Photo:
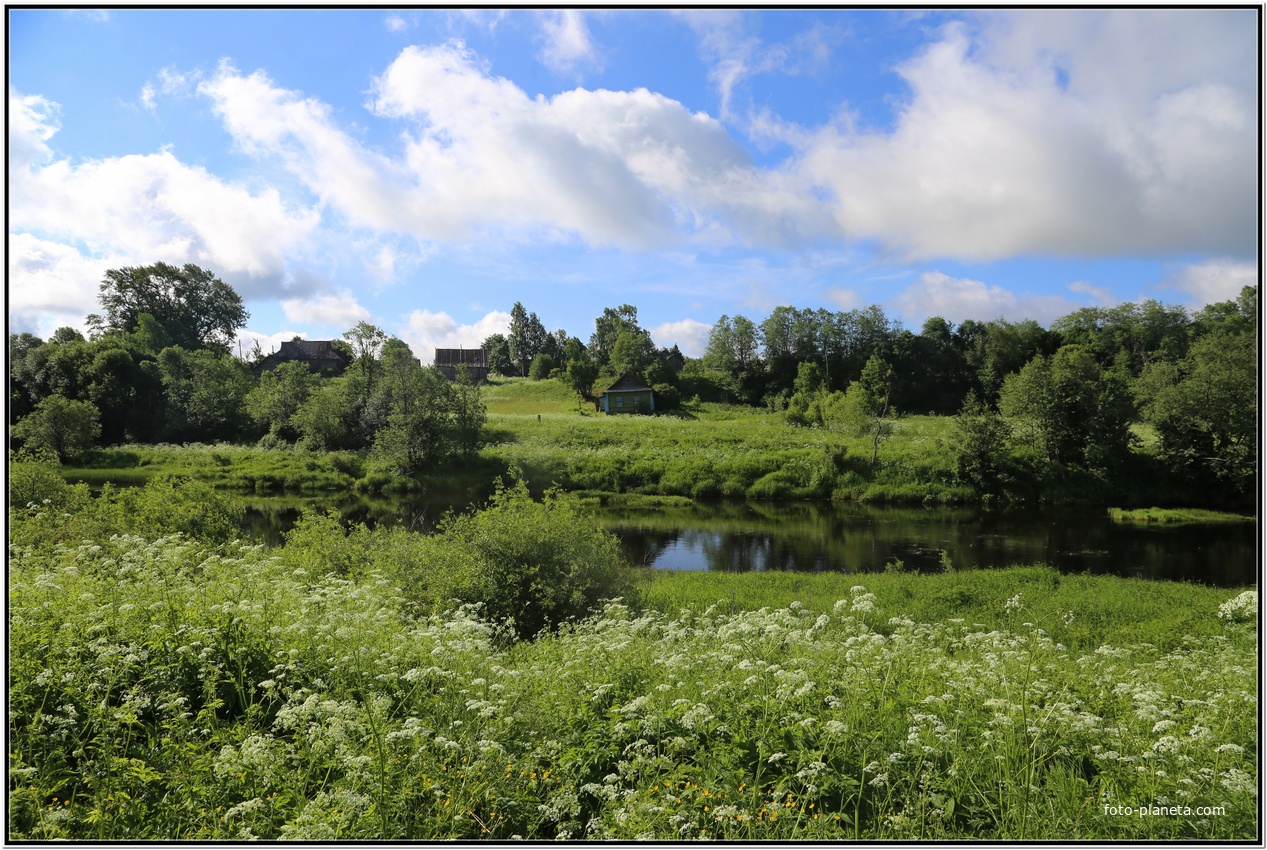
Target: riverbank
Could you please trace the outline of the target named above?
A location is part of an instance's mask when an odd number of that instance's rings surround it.
[[[689,403],[671,416],[606,416],[576,404],[575,395],[558,381],[508,383],[488,389],[485,445],[475,459],[411,477],[393,476],[368,453],[307,451],[297,447],[269,448],[226,445],[133,445],[92,450],[78,465],[62,467],[64,477],[92,485],[141,483],[161,474],[185,475],[237,492],[328,492],[393,493],[436,491],[464,493],[471,502],[488,498],[496,479],[517,468],[538,494],[554,485],[602,499],[639,497],[724,498],[763,501],[809,500],[904,505],[947,505],[984,503],[1184,506],[1194,494],[1168,478],[1155,460],[1150,432],[1140,428],[1142,439],[1112,474],[1070,468],[1053,470],[1015,446],[999,461],[1000,485],[996,493],[984,496],[960,480],[955,470],[953,417],[908,416],[895,419],[873,465],[871,440],[831,430],[788,425],[781,414],[760,409],[708,403]]]

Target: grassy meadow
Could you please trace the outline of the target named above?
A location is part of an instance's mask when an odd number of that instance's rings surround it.
[[[659,573],[622,564],[617,543],[585,509],[597,497],[633,505],[708,495],[957,501],[944,456],[949,419],[901,418],[873,474],[869,446],[827,431],[789,428],[775,413],[692,404],[679,416],[609,418],[584,410],[558,382],[514,382],[488,387],[490,441],[469,479],[517,466],[537,491],[554,481],[579,492],[533,497],[523,481],[501,486],[483,511],[446,520],[434,534],[343,526],[333,517],[308,513],[280,547],[235,541],[242,505],[212,488],[264,491],[364,487],[375,473],[365,457],[221,446],[100,449],[85,470],[11,461],[9,525],[9,839],[14,841],[513,839],[939,840],[1253,840],[1259,835],[1257,590],[1060,573],[1045,566],[923,574]],[[147,484],[92,495],[77,479]]]
[[[277,549],[233,541],[236,504],[201,483],[160,480],[96,497],[61,481],[52,467],[18,468],[25,504],[10,508],[9,839],[147,840],[555,839],[1252,839],[1257,833],[1257,593],[1110,577],[1066,576],[1044,567],[922,575],[656,574],[619,566],[617,546],[573,495],[534,500],[522,484],[501,489],[490,506],[425,536],[394,528],[343,528],[333,518],[309,514]],[[1151,806],[1147,817],[1120,814]]]

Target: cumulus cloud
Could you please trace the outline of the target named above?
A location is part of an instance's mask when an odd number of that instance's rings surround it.
[[[1163,288],[1180,291],[1184,297],[1185,305],[1193,309],[1198,309],[1212,303],[1235,300],[1243,287],[1258,285],[1258,269],[1256,264],[1217,259],[1195,264],[1186,264],[1175,270],[1163,284]]]
[[[423,309],[413,311],[409,316],[405,326],[399,330],[399,336],[409,345],[415,356],[424,364],[433,363],[435,348],[478,348],[487,337],[496,333],[507,334],[511,318],[510,313],[492,310],[475,323],[462,325],[446,312],[436,313]]]
[[[83,315],[96,307],[81,282],[85,267],[94,268],[92,278],[99,281],[106,268],[155,262],[193,263],[212,269],[248,298],[282,291],[287,253],[303,242],[318,224],[319,213],[284,203],[277,189],[254,190],[222,180],[203,169],[183,164],[169,151],[74,162],[56,157],[48,144],[58,130],[56,105],[39,96],[25,96],[9,91],[9,225],[11,242],[20,242],[28,252],[21,263],[11,263],[10,290],[18,300],[41,296],[27,292],[47,290],[50,274],[63,272],[70,276],[57,290],[67,295],[62,309]]]
[[[106,269],[127,264],[122,257],[86,258],[73,246],[43,239],[28,233],[13,233],[8,239],[9,315],[11,330],[29,331],[44,338],[58,327],[67,325],[82,329],[87,314],[96,311],[99,286]]]
[[[1043,10],[985,15],[976,26],[949,24],[933,44],[896,69],[911,89],[891,131],[858,131],[848,126],[821,127],[805,142],[800,167],[808,178],[830,190],[837,226],[847,237],[874,238],[910,257],[959,257],[979,260],[1038,253],[1066,256],[1094,256],[1125,252],[1165,254],[1189,251],[1252,252],[1259,222],[1253,176],[1257,167],[1256,29],[1252,12],[1132,9],[1128,12]]]
[[[598,53],[581,11],[575,9],[541,12],[541,27],[544,43],[539,58],[549,69],[562,74],[570,74],[582,66],[598,64]]]
[[[986,321],[1001,318],[1011,321],[1033,319],[1043,325],[1086,305],[1061,295],[1018,294],[1000,286],[991,286],[981,281],[963,278],[953,278],[941,272],[926,272],[914,283],[903,290],[890,302],[908,323],[918,325],[926,318],[937,316],[956,322],[971,319]]]
[[[406,48],[373,84],[370,108],[376,116],[409,125],[399,157],[368,149],[339,127],[327,105],[276,85],[260,71],[245,76],[226,63],[200,87],[242,150],[279,161],[325,204],[355,226],[405,234],[424,240],[456,240],[491,234],[566,241],[578,236],[591,244],[644,248],[690,239],[787,243],[823,231],[828,222],[794,174],[759,171],[716,119],[644,89],[627,92],[576,90],[533,99],[511,81],[490,76],[475,55],[457,42],[438,46]]]
[[[692,319],[685,319],[679,321],[663,323],[649,329],[652,338],[659,347],[669,348],[676,344],[685,355],[693,357],[702,357],[707,348],[711,325]]]
[[[308,298],[288,299],[281,303],[286,316],[290,320],[296,322],[335,324],[349,327],[362,320],[368,321],[371,317],[370,312],[360,305],[352,294],[346,292],[337,295],[325,294]]]

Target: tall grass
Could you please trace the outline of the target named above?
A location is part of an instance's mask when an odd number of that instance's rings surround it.
[[[277,551],[153,531],[130,534],[58,520],[84,491],[31,479],[52,494],[10,511],[10,523],[25,527],[9,554],[9,839],[14,840],[350,840],[482,838],[734,839],[1250,840],[1257,836],[1257,595],[1122,579],[1059,576],[1043,568],[939,576],[875,575],[847,588],[818,576],[744,575],[707,587],[686,576],[661,576],[643,590],[644,607],[612,601],[583,620],[523,641],[476,606],[449,607],[409,583],[445,543],[443,533],[414,544],[399,530],[359,538],[326,524]],[[480,522],[461,527],[453,561],[518,550],[495,535],[479,550]],[[1121,817],[1113,807],[1165,806],[1166,815]],[[587,519],[542,505],[575,536]],[[151,529],[183,520],[180,511],[153,516]],[[501,565],[529,578],[532,570],[516,556]]]

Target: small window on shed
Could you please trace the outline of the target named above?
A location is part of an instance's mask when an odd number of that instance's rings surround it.
[[[624,397],[619,395],[616,398],[616,408],[623,408],[624,404]]]
[[[633,397],[635,407],[640,407],[641,400],[641,396],[640,394]]]

